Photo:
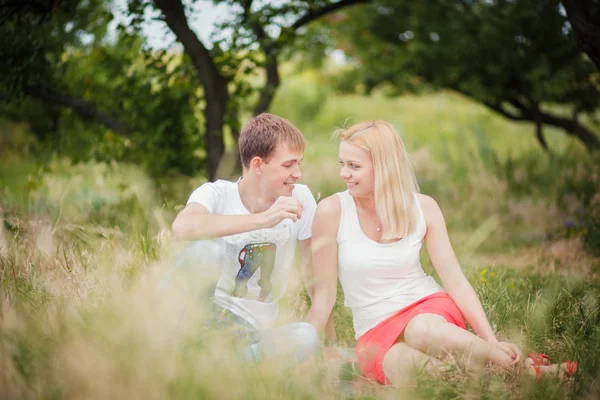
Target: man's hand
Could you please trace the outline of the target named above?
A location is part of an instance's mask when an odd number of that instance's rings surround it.
[[[285,219],[290,219],[294,222],[301,218],[303,210],[303,205],[297,198],[281,196],[275,202],[269,209],[260,214],[265,228],[271,228],[275,226]]]

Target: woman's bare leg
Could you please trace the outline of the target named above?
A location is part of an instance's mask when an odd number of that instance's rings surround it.
[[[382,365],[384,373],[390,382],[394,385],[398,385],[410,383],[414,380],[414,372],[418,369],[422,369],[434,375],[440,372],[448,371],[450,367],[447,363],[431,356],[411,347],[402,340],[398,340],[387,352],[384,357]]]
[[[449,323],[441,316],[434,314],[420,314],[411,320],[404,331],[404,340],[407,345],[430,356],[441,358],[449,355],[458,357],[457,361],[461,362],[469,369],[479,369],[484,367],[489,363],[508,369],[515,367],[513,359],[498,347],[485,341],[479,337],[453,324]],[[566,376],[567,363],[539,366],[540,374],[548,376],[552,375],[564,380]],[[536,371],[530,358],[525,358],[523,365],[529,375],[536,376]]]
[[[411,320],[404,331],[404,341],[411,347],[431,356],[441,358],[448,356],[456,356],[458,361],[464,364],[467,369],[480,369],[486,366],[488,362],[507,368],[512,367],[513,359],[498,347],[487,342],[472,333],[446,321],[446,319],[436,314],[419,314]]]

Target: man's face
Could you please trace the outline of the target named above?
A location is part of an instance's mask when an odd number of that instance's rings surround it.
[[[302,151],[298,150],[292,150],[287,143],[281,143],[276,148],[274,152],[268,161],[263,161],[261,168],[261,185],[264,191],[276,198],[280,196],[291,196],[295,184],[302,176],[300,168],[300,163],[303,157]]]

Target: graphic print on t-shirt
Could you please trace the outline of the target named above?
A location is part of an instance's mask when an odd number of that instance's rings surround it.
[[[224,294],[249,300],[270,302],[279,297],[285,285],[284,280],[288,271],[284,267],[285,259],[294,243],[291,243],[293,224],[283,223],[275,227],[266,229],[262,229],[224,237],[223,241],[225,245],[223,254],[224,266],[216,289]]]
[[[248,244],[239,252],[238,260],[240,264],[240,268],[235,278],[235,284],[233,296],[240,297],[246,296],[248,289],[248,281],[260,267],[260,276],[258,284],[261,288],[258,300],[263,301],[270,294],[272,287],[271,280],[271,276],[275,262],[276,246],[274,243],[256,243],[254,244]]]

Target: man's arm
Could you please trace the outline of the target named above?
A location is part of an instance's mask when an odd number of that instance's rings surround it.
[[[190,203],[179,213],[173,223],[172,227],[173,235],[179,239],[192,240],[209,239],[226,236],[262,228],[264,224],[260,214],[237,215],[219,215],[211,214],[206,207],[198,203]]]
[[[217,238],[264,228],[271,228],[283,220],[288,218],[295,222],[301,217],[303,208],[301,203],[297,199],[290,197],[280,197],[269,209],[262,213],[242,215],[227,215],[211,214],[206,207],[199,203],[189,203],[177,216],[172,225],[172,230],[175,237],[185,240],[196,240]]]

